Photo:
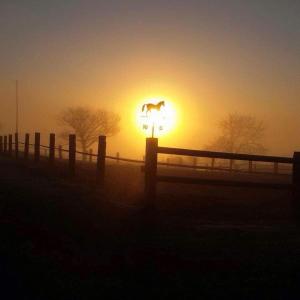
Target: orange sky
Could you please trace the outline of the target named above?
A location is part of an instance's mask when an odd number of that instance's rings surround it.
[[[267,124],[266,146],[270,153],[290,155],[295,150],[300,150],[299,121],[300,106],[299,17],[299,1],[243,1],[239,4],[235,1],[212,3],[208,1],[164,1],[129,1],[95,2],[71,1],[63,6],[58,0],[47,4],[39,4],[34,1],[12,3],[8,1],[1,2],[0,15],[2,24],[0,31],[3,43],[1,53],[0,88],[1,120],[4,124],[3,133],[14,131],[14,78],[20,81],[20,119],[22,132],[40,130],[45,136],[50,131],[59,132],[54,118],[63,108],[73,105],[85,105],[109,109],[119,113],[122,118],[122,132],[108,141],[110,153],[118,151],[126,156],[139,157],[143,155],[144,138],[136,128],[132,115],[136,105],[141,99],[159,96],[171,99],[179,110],[179,129],[160,140],[160,144],[181,147],[201,148],[211,140],[217,132],[216,122],[230,112],[250,113],[265,120]]]

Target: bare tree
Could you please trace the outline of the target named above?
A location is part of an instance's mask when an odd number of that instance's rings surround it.
[[[81,146],[83,152],[87,152],[90,147],[97,141],[99,135],[106,135],[108,138],[118,133],[120,129],[119,124],[120,119],[119,115],[112,112],[100,109],[94,110],[88,107],[78,106],[76,107],[70,107],[64,110],[59,114],[58,119],[58,124],[65,129],[61,134],[61,137],[66,140],[67,140],[70,133],[73,133],[77,135],[77,139]]]
[[[263,144],[263,140],[265,135],[265,126],[264,122],[250,115],[242,114],[234,113],[236,114],[230,114],[219,122],[220,134],[207,148],[214,151],[221,151],[234,153],[261,154],[265,153],[266,149]]]

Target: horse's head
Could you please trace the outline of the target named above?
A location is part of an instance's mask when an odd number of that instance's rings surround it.
[[[163,106],[165,106],[165,101],[160,101],[158,104],[158,105]]]

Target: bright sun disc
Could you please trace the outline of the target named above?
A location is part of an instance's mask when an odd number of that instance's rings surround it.
[[[175,110],[171,102],[167,100],[161,99],[149,99],[144,101],[138,106],[137,111],[137,119],[138,127],[143,131],[146,136],[153,136],[157,137],[162,136],[170,132],[174,128],[176,121],[176,115]],[[159,105],[162,101],[164,104]],[[151,105],[146,106],[150,103]]]

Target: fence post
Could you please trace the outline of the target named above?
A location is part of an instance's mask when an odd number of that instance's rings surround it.
[[[116,159],[117,164],[119,164],[119,159],[120,155],[118,151],[116,154],[117,161]]]
[[[75,175],[75,171],[76,155],[76,135],[74,134],[70,134],[69,137],[69,171],[71,175]]]
[[[18,159],[19,153],[19,144],[18,133],[15,133],[15,155],[16,159]]]
[[[179,165],[182,165],[183,164],[183,160],[181,156],[179,156],[178,159]]]
[[[6,155],[7,151],[7,135],[5,135],[4,138],[4,152]]]
[[[86,161],[86,154],[84,153],[82,153],[82,161]],[[81,150],[84,151],[86,150]]]
[[[293,193],[292,204],[293,214],[295,218],[297,225],[300,225],[300,152],[295,152],[293,158]]]
[[[195,169],[197,166],[197,157],[193,157],[193,165]]]
[[[37,163],[40,161],[40,133],[36,132],[35,135],[34,152],[34,162]]]
[[[212,158],[211,163],[211,169],[213,170],[215,166],[215,158]]]
[[[230,159],[230,169],[231,173],[233,170],[233,166],[234,160],[232,159]]]
[[[102,183],[104,182],[105,172],[105,166],[106,148],[106,136],[99,136],[98,144],[98,148],[97,167],[97,176],[100,183]]]
[[[89,162],[92,163],[92,159],[93,149],[90,149],[89,152]]]
[[[158,139],[156,138],[147,138],[146,141],[145,174],[145,194],[146,206],[149,207],[154,207],[156,195],[156,187],[157,165],[157,155]]]
[[[0,153],[3,153],[3,136],[0,136]]]
[[[274,166],[274,174],[278,174],[278,166],[279,166],[277,161],[276,163],[275,161]]]
[[[62,160],[63,158],[62,151],[62,147],[63,146],[59,145],[58,150],[59,159]]]
[[[253,171],[253,162],[251,161],[249,161],[249,172],[252,173]]]
[[[49,142],[49,162],[50,164],[54,164],[55,156],[55,135],[54,133],[50,133]]]
[[[12,136],[13,135],[9,134],[8,139],[8,153],[10,157],[12,154]]]
[[[25,138],[24,149],[24,159],[27,160],[28,160],[29,154],[29,134],[25,134]]]

